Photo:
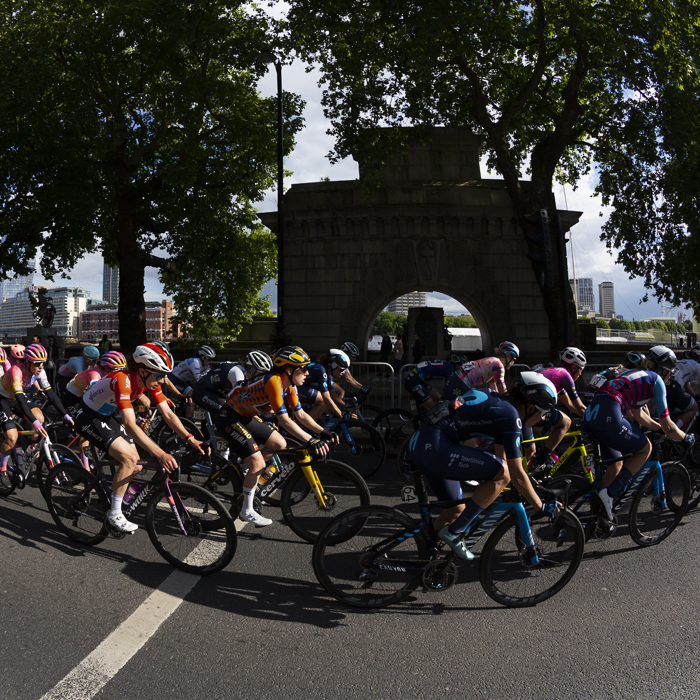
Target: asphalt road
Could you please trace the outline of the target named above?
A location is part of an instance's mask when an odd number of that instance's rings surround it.
[[[697,700],[700,696],[700,628],[694,614],[700,608],[699,563],[700,510],[689,514],[675,533],[659,546],[640,550],[622,527],[610,541],[592,543],[574,580],[556,597],[534,608],[514,610],[497,606],[480,588],[477,564],[460,563],[460,581],[447,593],[418,594],[391,608],[371,612],[352,610],[328,598],[316,582],[310,564],[311,546],[298,539],[281,521],[263,530],[242,529],[235,558],[224,572],[190,581],[191,589],[151,635],[139,616],[126,641],[142,645],[94,696],[104,700],[250,699],[347,699],[532,698]],[[72,544],[55,526],[37,489],[27,488],[0,502],[0,700],[37,700],[47,694],[117,631],[128,617],[139,614],[174,571],[151,546],[145,530],[122,540],[110,539],[91,549]],[[80,700],[89,696],[80,682],[51,697]],[[399,484],[380,486],[370,484],[378,492],[399,495]],[[107,657],[122,652],[107,645]]]

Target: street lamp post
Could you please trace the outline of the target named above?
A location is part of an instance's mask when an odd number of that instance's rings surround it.
[[[274,64],[277,74],[277,179],[278,201],[277,244],[278,266],[277,280],[278,284],[277,299],[277,314],[276,335],[273,339],[273,345],[286,345],[283,302],[284,296],[284,263],[283,259],[284,247],[283,171],[283,105],[282,82],[282,62],[270,48],[264,48],[258,56],[258,61],[264,65]]]

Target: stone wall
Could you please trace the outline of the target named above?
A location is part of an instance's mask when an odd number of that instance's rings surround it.
[[[547,357],[549,348],[547,319],[538,285],[503,181],[479,178],[479,142],[467,129],[435,128],[430,145],[412,143],[407,154],[398,155],[383,168],[381,187],[370,190],[359,181],[322,182],[293,185],[285,196],[285,320],[292,340],[314,355],[348,340],[364,348],[373,319],[395,297],[413,291],[439,291],[459,300],[474,316],[482,333],[485,349],[508,338],[519,344],[525,356]],[[577,212],[561,212],[565,231],[578,220]],[[264,224],[276,231],[276,212],[259,214]],[[360,159],[360,173],[365,172]]]

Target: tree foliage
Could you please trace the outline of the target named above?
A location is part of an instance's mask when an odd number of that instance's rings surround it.
[[[463,314],[458,316],[444,316],[444,325],[449,328],[477,328],[478,326],[473,316],[467,314]]]
[[[371,331],[371,335],[377,335],[383,332],[393,336],[400,335],[407,325],[407,316],[400,314],[386,311],[382,311],[378,315],[373,324]]]
[[[307,60],[320,63],[325,87],[324,106],[337,142],[331,157],[338,159],[360,151],[374,155],[377,165],[402,146],[406,136],[397,126],[466,126],[482,137],[489,164],[502,175],[523,232],[533,231],[527,215],[540,208],[553,208],[553,180],[574,184],[598,161],[614,176],[621,167],[614,155],[633,164],[654,148],[655,131],[644,127],[637,136],[634,125],[663,119],[676,138],[682,135],[662,114],[649,116],[665,92],[670,75],[686,73],[690,54],[681,39],[690,20],[696,25],[698,0],[670,3],[666,0],[485,0],[459,3],[447,0],[290,0],[290,41]],[[636,226],[633,234],[622,232],[615,218],[607,229],[610,241],[618,245],[629,239],[646,242],[655,253],[660,249],[647,215],[633,216],[656,204],[641,192],[614,205],[627,207],[627,220]],[[550,320],[550,345],[560,345],[567,315],[575,328],[575,312],[567,284],[557,285],[542,298]],[[664,245],[667,256],[678,250],[678,229],[670,228]],[[644,168],[627,166],[624,183],[632,187],[634,178]],[[614,182],[602,179],[601,191],[613,199]],[[661,261],[645,280],[650,284],[660,276]],[[567,272],[554,261],[554,273],[559,282]],[[647,194],[659,193],[659,188],[647,189]],[[677,148],[683,147],[684,139],[677,138]],[[529,240],[530,252],[538,250]]]
[[[145,340],[144,267],[160,268],[166,288],[175,297],[181,318],[196,325],[197,315],[217,316],[231,328],[261,309],[256,293],[274,273],[273,239],[258,225],[252,205],[273,184],[276,170],[276,98],[262,99],[255,86],[265,68],[254,61],[261,48],[272,43],[275,25],[253,6],[216,0],[192,3],[181,0],[21,0],[0,0],[0,66],[4,85],[0,105],[0,273],[22,273],[41,247],[43,274],[50,278],[71,268],[86,252],[102,251],[108,261],[120,265],[120,330],[122,342],[127,348]],[[301,123],[302,100],[285,93],[285,153],[291,150]]]

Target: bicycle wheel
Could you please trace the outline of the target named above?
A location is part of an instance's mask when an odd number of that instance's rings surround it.
[[[525,544],[522,538],[516,515],[510,515],[497,526],[485,544],[481,557],[480,575],[482,587],[493,600],[509,607],[521,607],[532,606],[553,596],[567,584],[575,573],[581,561],[584,549],[584,533],[578,518],[567,509],[553,520],[547,517],[536,518],[530,523],[539,560],[538,564],[532,566],[525,552]]]
[[[156,433],[152,438],[156,444],[167,452],[171,453],[182,447],[182,438],[176,433],[164,421],[158,429]],[[192,434],[196,440],[202,441],[204,439],[200,430],[194,422],[181,416],[180,421],[187,432]]]
[[[84,469],[80,456],[72,449],[63,445],[53,443],[48,447],[51,455],[51,460],[47,459],[43,449],[40,450],[35,465],[37,484],[45,498],[48,482],[48,475],[51,469],[60,464],[65,465],[72,465]]]
[[[206,490],[193,484],[178,482],[167,482],[149,500],[146,515],[146,527],[152,543],[161,556],[173,566],[189,573],[208,574],[221,570],[229,564],[235,554],[237,539],[235,527],[230,513],[218,499]]]
[[[242,498],[242,480],[235,468],[222,456],[214,453],[208,456],[202,456],[195,452],[191,452],[183,457],[180,469],[180,481],[184,483],[191,483],[201,487],[213,494],[228,510],[234,520],[238,517]]]
[[[361,421],[347,420],[339,424],[333,429],[339,436],[340,444],[331,446],[333,456],[354,469],[364,478],[368,478],[377,472],[384,462],[386,455],[386,446],[379,432],[373,427]]]
[[[0,496],[4,497],[8,497],[14,493],[18,486],[22,477],[21,476],[21,472],[16,462],[14,455],[11,455],[6,467],[6,473],[9,481],[9,485],[5,487],[0,483]]]
[[[59,529],[71,539],[86,545],[93,545],[101,542],[108,536],[104,525],[104,518],[109,508],[109,499],[94,476],[85,470],[83,466],[60,463],[49,472],[44,493],[49,511]]]
[[[677,526],[688,508],[690,492],[690,478],[685,468],[678,463],[668,462],[661,465],[667,507],[662,507],[661,499],[655,493],[656,469],[652,469],[642,482],[634,496],[630,507],[629,520],[629,531],[634,542],[641,546],[651,546],[657,544],[667,537]]]
[[[398,452],[397,457],[397,467],[398,473],[402,481],[408,485],[414,485],[414,480],[411,474],[412,467],[411,458],[410,445],[411,437],[405,439]]]
[[[366,404],[361,404],[358,406],[358,410],[362,416],[362,420],[368,424],[372,425],[375,419],[383,412],[382,409],[374,405]]]
[[[584,477],[573,474],[552,477],[543,481],[542,486],[551,491],[564,490],[566,481],[570,482],[567,497],[567,504],[578,518],[583,527],[586,542],[597,533],[599,513],[591,497],[592,484]]]
[[[313,568],[318,581],[329,594],[339,601],[351,606],[362,608],[381,608],[404,599],[412,593],[422,581],[423,570],[429,562],[429,548],[422,531],[416,531],[418,523],[399,511],[383,506],[357,507],[341,514],[330,522],[320,534],[313,551]],[[398,539],[405,532],[412,532],[411,536]]]
[[[347,465],[336,461],[329,460],[314,464],[312,468],[321,484],[323,491],[323,504],[320,503],[316,493],[312,491],[301,467],[297,467],[287,478],[282,488],[282,514],[289,527],[301,538],[313,543],[331,518],[348,509],[370,504],[370,494],[366,483],[356,471]]]
[[[394,450],[398,449],[407,437],[411,436],[418,426],[414,414],[404,409],[398,408],[392,408],[381,413],[371,424],[378,430],[385,442],[387,449]]]

